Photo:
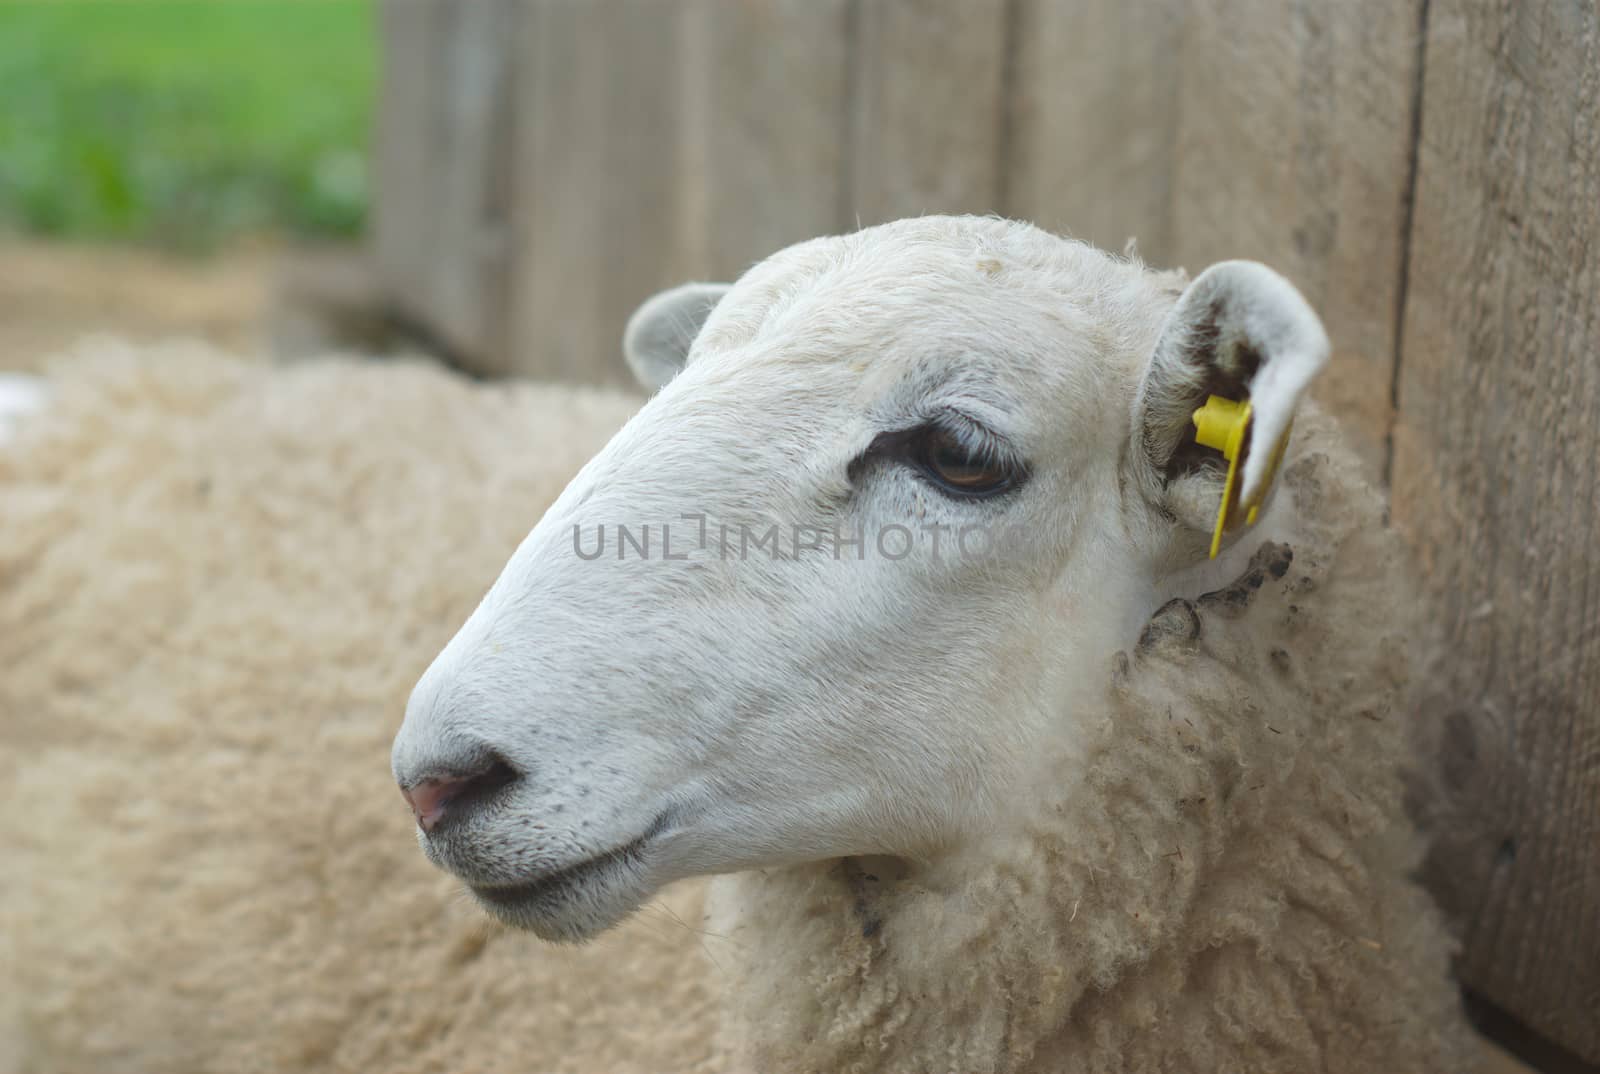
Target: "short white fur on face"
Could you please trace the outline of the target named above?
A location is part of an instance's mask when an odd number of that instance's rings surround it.
[[[1327,353],[1320,326],[1295,290],[1266,268],[1234,261],[1207,271],[1180,297],[1164,275],[1022,224],[987,218],[928,217],[802,244],[775,255],[730,287],[695,284],[650,300],[628,326],[629,363],[657,394],[573,482],[519,548],[481,605],[416,686],[392,758],[402,787],[502,762],[516,777],[421,839],[428,856],[466,881],[494,914],[553,939],[582,938],[612,923],[676,878],[862,854],[932,861],[1006,825],[1011,790],[1043,757],[1070,780],[1085,696],[1104,687],[1095,671],[1201,559],[1222,486],[1219,466],[1188,449],[1188,416],[1210,391],[1256,391],[1259,429],[1280,430]],[[1007,467],[1013,479],[992,494],[964,495],[933,478],[909,445],[933,429],[960,439],[979,461]]]

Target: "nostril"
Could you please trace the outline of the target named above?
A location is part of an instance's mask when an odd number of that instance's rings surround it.
[[[482,767],[468,774],[444,773],[420,779],[401,787],[401,793],[411,807],[418,824],[426,832],[430,832],[448,816],[459,816],[474,806],[488,800],[498,791],[518,779],[518,773],[500,757],[492,754]]]
[[[496,755],[485,770],[467,781],[468,785],[462,793],[484,798],[515,781],[519,775],[511,765]]]

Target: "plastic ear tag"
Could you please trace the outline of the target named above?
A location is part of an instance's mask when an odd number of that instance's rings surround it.
[[[1228,463],[1225,485],[1210,548],[1210,559],[1218,556],[1224,533],[1254,525],[1258,518],[1260,505],[1271,488],[1288,443],[1289,431],[1288,426],[1274,447],[1260,489],[1250,503],[1241,502],[1243,465],[1251,447],[1250,431],[1252,415],[1251,404],[1211,395],[1203,407],[1194,412],[1193,421],[1197,429],[1196,440],[1200,445],[1220,451]]]

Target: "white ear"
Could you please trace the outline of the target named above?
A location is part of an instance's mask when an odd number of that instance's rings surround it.
[[[1183,477],[1203,456],[1195,451],[1193,413],[1213,394],[1252,402],[1251,449],[1246,456],[1240,492],[1243,502],[1254,502],[1261,494],[1276,442],[1288,427],[1303,392],[1326,363],[1331,348],[1319,318],[1291,283],[1261,263],[1228,261],[1209,267],[1186,288],[1169,314],[1134,402],[1133,427],[1151,478],[1165,486]]]
[[[624,352],[627,363],[642,386],[652,391],[658,390],[672,380],[683,368],[690,348],[709,314],[729,288],[727,284],[691,283],[658,293],[644,302],[629,319],[624,335]]]

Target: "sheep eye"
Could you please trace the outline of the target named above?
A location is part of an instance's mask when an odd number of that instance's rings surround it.
[[[1019,479],[1019,467],[992,457],[975,449],[954,433],[938,426],[928,426],[910,444],[909,458],[936,486],[949,493],[962,496],[981,497],[993,495],[1011,488]]]
[[[1029,468],[1004,441],[978,423],[955,412],[946,412],[934,421],[916,427],[880,433],[864,452],[851,461],[845,474],[853,485],[874,460],[892,460],[915,471],[927,482],[950,497],[972,499],[991,497],[1022,484],[1029,475]]]

